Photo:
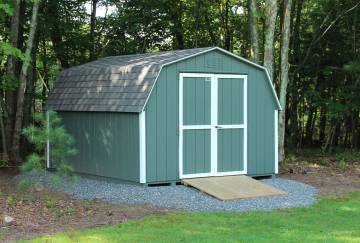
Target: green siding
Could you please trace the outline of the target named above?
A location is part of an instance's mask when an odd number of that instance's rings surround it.
[[[244,129],[219,129],[218,132],[218,172],[243,171],[243,158],[244,154],[243,153]]]
[[[183,137],[184,147],[183,164],[183,168],[184,174],[207,173],[209,173],[211,169],[211,160],[210,135],[210,130],[185,130]]]
[[[139,182],[139,115],[136,113],[116,113],[94,112],[59,112],[66,129],[75,138],[75,144],[78,154],[70,159],[76,172],[129,181]]]
[[[243,100],[244,102],[244,83],[243,79],[239,79],[219,78],[218,81],[218,124],[226,125],[233,124],[243,124],[244,105]]]
[[[183,105],[183,110],[184,116],[183,114],[184,125],[209,125],[211,122],[211,116],[210,112],[211,106],[211,82],[206,81],[206,78],[196,78],[190,77],[192,78],[184,78],[183,90],[184,94]]]
[[[147,182],[159,182],[173,180],[178,180],[179,171],[178,170],[178,135],[178,112],[179,88],[178,77],[180,72],[218,73],[237,74],[248,74],[248,172],[249,175],[269,175],[274,173],[274,110],[277,109],[275,99],[272,94],[271,87],[266,78],[264,71],[251,65],[240,61],[219,51],[214,50],[210,52],[164,67],[158,78],[157,82],[148,101],[146,108],[146,144]]]

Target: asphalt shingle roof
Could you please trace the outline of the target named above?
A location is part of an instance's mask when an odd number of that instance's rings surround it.
[[[120,112],[140,112],[142,111],[162,66],[180,59],[184,58],[210,50],[213,47],[201,48],[173,51],[154,53],[106,57],[89,63],[67,69],[61,72],[57,81],[47,100],[46,109],[51,109],[57,111],[97,111]]]

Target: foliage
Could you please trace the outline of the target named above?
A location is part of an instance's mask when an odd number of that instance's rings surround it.
[[[6,14],[11,16],[13,13],[13,9],[10,4],[4,3],[0,3],[0,12],[4,12]]]
[[[9,163],[7,160],[0,160],[0,169],[3,168],[8,167]]]
[[[9,207],[13,205],[14,203],[14,198],[11,196],[7,196],[6,200],[5,201],[7,206],[9,206]]]
[[[291,163],[296,161],[297,159],[296,155],[292,153],[288,153],[285,158],[285,159],[281,161],[281,163],[286,164]]]
[[[30,61],[30,58],[25,55],[22,51],[17,48],[14,47],[8,43],[4,42],[0,42],[0,55],[9,56],[14,56],[22,61]]]
[[[20,167],[24,171],[40,171],[46,169],[46,159],[44,154],[44,150],[47,144],[47,141],[50,141],[50,157],[52,165],[56,167],[57,171],[60,175],[70,175],[73,170],[68,161],[69,157],[76,154],[76,150],[74,148],[74,140],[71,135],[67,133],[65,129],[61,124],[61,118],[53,111],[48,111],[48,120],[43,112],[35,115],[35,122],[39,125],[31,125],[23,130],[23,134],[34,147],[35,153],[30,154],[25,163]]]
[[[152,216],[139,220],[133,220],[123,224],[92,229],[60,233],[52,236],[46,236],[35,239],[30,242],[88,242],[92,241],[101,242],[240,242],[357,242],[360,237],[358,226],[360,222],[360,191],[343,196],[321,199],[318,204],[310,208],[292,209],[269,212],[227,213],[174,213],[156,216]]]
[[[17,46],[13,46],[10,38],[12,31],[11,19],[15,12],[14,1],[7,0],[0,3],[0,90],[3,95],[1,106],[4,110],[5,138],[12,137],[16,110],[16,99],[14,95],[19,89],[18,83],[22,62],[30,62],[31,66],[27,81],[23,120],[25,128],[33,119],[33,115],[42,111],[46,99],[56,80],[58,73],[63,69],[82,64],[104,56],[130,54],[210,46],[220,46],[246,58],[250,55],[250,39],[246,1],[230,0],[136,0],[128,1],[100,0],[96,1],[98,14],[95,18],[93,31],[91,27],[91,9],[88,5],[95,1],[81,0],[64,1],[66,0],[42,1],[40,6],[34,53],[29,58],[24,54],[28,33],[33,1],[20,1],[18,40]],[[289,81],[286,114],[286,149],[324,147],[328,151],[333,147],[360,148],[360,59],[359,50],[360,28],[358,0],[346,0],[335,3],[331,0],[293,0],[291,16],[291,33],[289,61]],[[276,25],[274,62],[274,85],[279,90],[280,54],[280,44],[283,15],[283,3],[280,4]],[[263,1],[256,1],[258,9],[256,16],[259,33],[259,43],[263,43],[265,27],[264,22],[266,15]],[[15,58],[13,70],[8,70],[9,56]],[[28,154],[29,146],[25,143],[23,147],[24,154]],[[264,46],[260,45],[260,61],[264,54]]]
[[[23,179],[19,181],[17,185],[20,190],[24,190],[25,191],[29,189],[33,186],[33,182],[31,180],[27,179]]]

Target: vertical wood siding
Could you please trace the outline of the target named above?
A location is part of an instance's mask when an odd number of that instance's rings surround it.
[[[210,156],[211,154],[210,138],[211,134],[210,135],[210,130],[184,130],[184,147],[183,166],[183,170],[184,174],[209,173],[211,170]]]
[[[219,78],[218,81],[218,123],[222,125],[231,124],[243,124],[243,120],[244,110],[243,111],[244,104],[243,102],[244,98],[244,83],[243,79],[223,79]]]
[[[59,112],[66,129],[75,139],[75,144],[78,154],[70,159],[76,172],[129,181],[139,182],[139,114],[135,113],[116,113],[94,112]]]
[[[220,129],[218,132],[218,171],[221,172],[242,171],[244,163],[243,164],[243,159],[244,153],[243,155],[244,142],[243,144],[244,136],[244,129],[223,129],[225,130]]]
[[[146,107],[146,135],[147,153],[146,157],[147,169],[147,182],[159,182],[173,180],[178,180],[179,171],[178,170],[178,106],[178,102],[179,72],[216,73],[239,74],[248,74],[248,175],[269,175],[274,173],[274,111],[276,108],[276,102],[272,94],[271,88],[266,79],[265,73],[261,70],[215,50],[210,52],[164,67],[153,90]]]

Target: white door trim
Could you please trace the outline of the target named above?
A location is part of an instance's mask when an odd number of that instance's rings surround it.
[[[247,173],[247,75],[218,74],[200,73],[180,73],[179,76],[179,175],[180,179],[185,178],[205,177],[212,176],[239,175]],[[211,84],[211,120],[210,125],[183,125],[183,81],[185,77],[201,77],[210,78]],[[183,174],[183,130],[192,130],[194,129],[209,129],[211,133],[211,169],[209,173]],[[218,124],[218,78],[240,78],[244,80],[244,94],[243,109],[244,113],[243,118],[244,119],[243,124],[238,124],[224,125]],[[244,129],[243,157],[244,165],[244,169],[241,171],[219,172],[217,170],[217,146],[218,148],[217,139],[217,129]]]

